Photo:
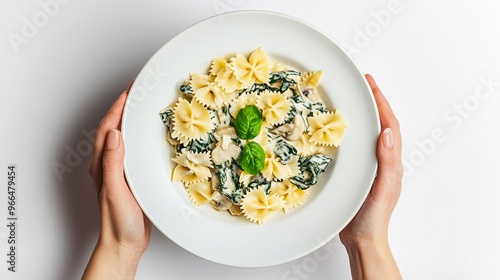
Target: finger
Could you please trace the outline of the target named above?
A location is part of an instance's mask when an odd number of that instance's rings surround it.
[[[384,176],[391,180],[395,175],[396,163],[397,159],[394,147],[394,134],[392,128],[386,127],[381,133],[378,140],[377,147],[377,152],[378,168],[377,177]]]
[[[390,127],[395,128],[399,125],[397,120],[390,105],[378,86],[372,76],[367,73],[365,76],[370,86],[379,110],[380,118],[382,127]]]
[[[102,183],[102,161],[105,143],[106,136],[110,129],[119,129],[120,127],[121,118],[128,93],[134,81],[134,78],[129,84],[127,88],[120,96],[101,121],[98,128],[95,139],[93,153],[92,158],[89,165],[89,170],[94,180],[95,186],[100,186]]]
[[[376,200],[382,198],[393,200],[395,202],[399,197],[401,185],[402,173],[402,167],[400,157],[395,147],[394,136],[394,132],[391,128],[387,127],[382,132],[379,137],[377,145],[377,158],[378,164],[377,175],[371,191],[371,193]]]
[[[124,147],[121,132],[116,129],[110,129],[106,136],[105,145],[102,163],[103,177],[103,187],[110,186],[124,185],[125,181],[123,173],[124,152]]]
[[[402,143],[399,124],[390,105],[371,75],[367,74],[365,76],[371,88],[378,107],[382,129],[382,130],[377,143],[377,156],[378,164],[377,177],[372,190],[372,194],[376,195],[385,190],[389,190],[395,194],[399,195],[399,189],[401,185],[402,172],[401,149]],[[391,190],[390,186],[395,186],[396,190]],[[384,188],[384,186],[389,186],[389,188]]]
[[[388,127],[392,128],[394,142],[396,151],[398,156],[401,154],[402,141],[401,137],[400,126],[398,121],[390,105],[371,75],[367,74],[365,76],[370,86],[376,102],[379,113],[380,120],[381,124],[383,130]]]
[[[129,84],[126,89],[122,94],[124,93],[128,96],[129,91],[130,93],[131,88],[135,81],[135,76],[129,83]],[[121,117],[118,125],[118,128],[121,132]],[[121,111],[120,116],[122,116],[124,107],[123,105],[122,109],[122,113]],[[126,103],[126,100],[125,101]],[[124,104],[125,106],[125,103]]]

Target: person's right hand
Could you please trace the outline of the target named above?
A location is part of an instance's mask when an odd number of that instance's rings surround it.
[[[382,131],[379,137],[376,150],[378,163],[377,174],[371,189],[364,203],[352,221],[340,232],[339,237],[346,248],[350,258],[351,268],[353,279],[401,279],[396,263],[392,256],[388,242],[388,227],[391,215],[400,196],[403,172],[401,156],[402,141],[399,124],[389,104],[373,79],[370,75],[365,75],[375,98],[379,112]]]

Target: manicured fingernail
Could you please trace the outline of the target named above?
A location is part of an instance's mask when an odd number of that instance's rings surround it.
[[[136,78],[134,77],[129,83],[125,91],[128,92],[129,92],[132,86],[135,81]]]
[[[394,146],[393,137],[393,133],[391,128],[386,128],[383,132],[383,143],[386,148],[391,148]]]
[[[118,148],[119,144],[118,131],[114,129],[112,129],[108,132],[106,142],[106,147],[111,150]]]

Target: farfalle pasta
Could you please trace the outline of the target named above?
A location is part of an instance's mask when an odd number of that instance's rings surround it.
[[[303,204],[305,201],[309,193],[309,189],[303,190],[300,189],[288,180],[273,182],[270,191],[270,195],[277,195],[283,198],[285,202],[285,206],[284,210],[286,211],[293,208]]]
[[[281,93],[267,91],[261,94],[258,99],[258,106],[262,111],[262,113],[267,123],[274,125],[283,123],[292,105],[285,95]]]
[[[271,64],[269,59],[265,53],[262,48],[259,48],[250,55],[248,61],[242,54],[237,54],[236,57],[231,58],[231,66],[235,76],[238,81],[242,83],[242,87],[246,88],[250,87],[255,83],[261,83],[265,84],[268,82],[269,78]]]
[[[310,141],[312,141],[319,145],[332,146],[339,147],[346,128],[346,125],[341,114],[337,111],[334,112],[322,113],[315,114],[313,117],[309,117],[308,120],[310,125],[310,129],[308,133],[311,136]]]
[[[242,214],[243,212],[244,216],[250,220],[259,224],[263,223],[273,212],[284,209],[286,205],[286,203],[282,196],[274,195],[268,195],[264,189],[260,188],[249,190],[243,198],[241,204]]]
[[[317,184],[320,174],[324,173],[332,159],[328,151],[340,147],[347,125],[339,110],[329,110],[321,98],[320,81],[323,75],[322,71],[302,72],[270,59],[261,47],[246,56],[240,53],[232,57],[216,57],[209,63],[207,73],[190,73],[187,81],[180,86],[181,97],[159,113],[166,128],[166,140],[173,148],[175,155],[171,160],[176,164],[172,171],[172,180],[183,184],[190,200],[196,205],[211,204],[217,211],[228,211],[231,215],[244,217],[251,221],[262,225],[274,212],[288,212],[306,201],[310,188]]]
[[[189,197],[193,203],[194,204],[198,206],[206,204],[211,202],[213,198],[213,194],[214,190],[212,189],[211,182],[207,180],[205,180],[194,184],[190,184],[186,186],[186,189],[188,193]]]
[[[240,109],[241,109],[249,105],[256,104],[257,104],[258,99],[259,97],[260,96],[255,93],[249,93],[245,94],[242,94],[235,100],[232,103],[229,110],[231,115],[234,119],[236,117]]]
[[[193,73],[191,76],[190,85],[193,90],[194,94],[194,98],[199,102],[205,106],[212,109],[222,106],[225,102],[227,103],[228,95],[227,97],[214,81],[213,77],[209,75],[204,75]]]
[[[210,168],[212,167],[210,156],[208,153],[195,153],[184,148],[176,157],[171,160],[178,164],[173,171],[172,180],[182,182],[187,185],[209,179],[211,176]]]
[[[323,148],[317,145],[313,145],[309,144],[313,141],[310,140],[310,136],[307,134],[302,134],[299,139],[293,142],[292,144],[297,150],[299,156],[305,156],[312,155],[317,153],[321,153],[323,150]]]
[[[215,77],[215,81],[219,87],[223,89],[226,93],[230,94],[233,93],[243,86],[242,84],[236,77],[233,70],[228,63],[224,58],[217,58],[212,61],[210,70],[210,74]]]
[[[210,120],[210,111],[193,98],[190,102],[185,99],[179,98],[173,110],[173,119],[172,136],[177,139],[182,143],[188,143],[193,140],[200,138],[208,133],[214,128],[214,124]]]
[[[264,168],[261,172],[263,177],[271,181],[274,179],[281,180],[292,177],[298,175],[298,166],[297,168],[298,160],[298,156],[293,156],[289,163],[285,164],[282,163],[280,158],[273,152],[266,152],[265,162],[264,164]]]

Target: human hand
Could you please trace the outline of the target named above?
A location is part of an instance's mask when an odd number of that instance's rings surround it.
[[[377,174],[371,189],[363,205],[354,218],[339,234],[341,241],[347,249],[350,259],[352,273],[354,279],[367,279],[369,275],[375,275],[366,271],[373,269],[366,261],[363,268],[358,266],[362,264],[359,259],[368,258],[373,265],[375,261],[380,261],[376,267],[390,269],[384,273],[379,270],[376,274],[382,276],[378,279],[392,279],[390,275],[396,279],[401,278],[388,244],[388,227],[391,215],[400,196],[403,171],[401,156],[402,142],[399,124],[390,106],[372,77],[367,74],[366,78],[372,90],[379,112],[382,131],[379,137],[376,150],[378,163]]]
[[[128,87],[119,97],[99,124],[94,145],[93,155],[88,168],[95,184],[100,210],[100,234],[98,242],[83,276],[83,279],[108,279],[115,277],[122,279],[133,279],[140,258],[149,244],[151,228],[151,223],[141,210],[130,190],[123,173],[123,166],[125,149],[120,128],[121,118],[128,92],[133,84],[133,80]]]

